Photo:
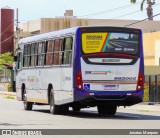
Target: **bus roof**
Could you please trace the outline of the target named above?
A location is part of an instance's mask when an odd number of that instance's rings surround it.
[[[51,39],[58,37],[60,37],[68,35],[75,34],[77,29],[79,28],[83,28],[85,27],[87,28],[98,27],[96,28],[101,27],[109,28],[120,29],[125,29],[123,28],[127,29],[136,30],[141,30],[136,28],[121,27],[105,26],[76,26],[78,27],[74,27],[60,30],[55,31],[42,34],[37,35],[24,38],[19,41],[19,44],[23,44],[28,43],[40,41]]]
[[[42,34],[37,35],[24,38],[19,41],[19,44],[28,43],[38,41],[52,39],[53,38],[62,36],[67,35],[74,34],[79,27],[72,27],[74,28],[69,28],[61,30],[59,30],[55,31]]]

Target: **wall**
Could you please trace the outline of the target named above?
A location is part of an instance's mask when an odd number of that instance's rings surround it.
[[[160,74],[160,66],[145,66],[145,75],[151,75],[156,74]]]
[[[157,61],[157,57],[158,59],[159,61],[158,55],[160,55],[160,53],[159,49],[156,45],[158,45],[158,43],[160,39],[160,32],[154,32],[152,33],[147,33],[143,34],[143,39],[144,53],[145,65],[159,65]],[[157,41],[157,44],[156,43]]]

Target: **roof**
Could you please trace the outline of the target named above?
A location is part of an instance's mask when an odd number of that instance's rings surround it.
[[[48,39],[52,39],[53,37],[57,37],[65,35],[69,34],[67,35],[75,33],[76,31],[79,27],[74,27],[72,28],[71,28],[60,30],[47,33],[42,34],[29,37],[24,38],[19,41],[20,45],[22,43],[29,43],[30,42],[43,40]]]

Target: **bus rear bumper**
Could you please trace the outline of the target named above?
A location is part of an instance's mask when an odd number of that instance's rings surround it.
[[[74,99],[75,102],[77,102],[82,105],[88,106],[92,106],[113,104],[119,106],[129,106],[140,103],[143,101],[143,90],[139,90],[141,91],[127,92],[122,92],[118,94],[113,92],[112,93],[108,93],[108,92],[101,94],[103,93],[96,94],[98,93],[94,93],[93,95],[93,91],[90,96],[90,93],[81,94],[83,93],[76,95],[78,94],[75,94]]]

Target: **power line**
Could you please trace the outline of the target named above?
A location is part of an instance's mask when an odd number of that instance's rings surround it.
[[[155,17],[160,15],[160,13],[157,14],[152,16],[139,21],[134,22],[130,24],[123,26],[126,27],[127,27],[138,23],[143,22],[147,20],[152,17]]]
[[[134,14],[141,11],[142,10],[138,10],[127,14],[121,15],[114,18],[112,19],[115,19],[127,16],[133,14]],[[160,3],[157,4],[152,7],[155,7],[159,5],[160,5]]]
[[[127,14],[121,15],[114,18],[112,19],[115,19],[127,16],[135,13],[140,12],[140,10],[138,10]]]
[[[14,34],[12,35],[0,43],[1,44],[5,42],[14,36]]]
[[[102,14],[111,12],[122,9],[126,8],[137,5],[138,4],[142,2],[138,2],[135,4],[131,4],[119,7],[107,10],[98,12],[85,15],[79,16],[77,17],[81,17],[92,16],[99,14]]]
[[[121,15],[114,18],[111,19],[116,19],[122,17],[123,17],[133,14],[134,14],[142,11],[140,10],[138,10],[127,14]],[[152,7],[158,7],[156,6],[160,5],[160,3],[157,4]],[[97,22],[101,22],[99,21],[94,21]]]
[[[2,35],[15,23],[11,23],[0,35]]]

